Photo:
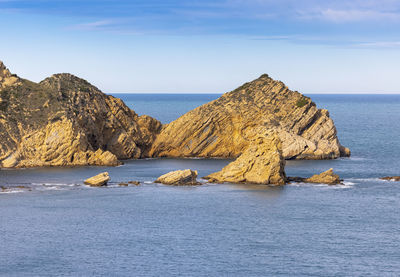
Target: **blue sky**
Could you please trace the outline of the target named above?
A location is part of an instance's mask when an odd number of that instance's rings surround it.
[[[54,73],[70,72],[86,79],[106,92],[215,92],[220,93],[231,90],[243,83],[253,79],[264,73],[283,81],[292,89],[307,93],[400,93],[400,0],[356,0],[352,1],[290,0],[210,0],[196,1],[172,0],[123,1],[93,0],[0,0],[0,16],[2,27],[0,43],[0,58],[13,72],[36,82]]]

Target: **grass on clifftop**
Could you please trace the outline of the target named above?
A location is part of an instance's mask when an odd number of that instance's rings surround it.
[[[307,99],[307,98],[303,96],[304,97],[302,97],[296,102],[296,106],[300,108],[305,106],[305,105],[309,103],[309,99]]]

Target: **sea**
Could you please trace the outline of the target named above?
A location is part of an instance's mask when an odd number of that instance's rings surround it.
[[[384,181],[378,177],[400,175],[400,95],[331,95],[315,94],[310,96],[319,108],[328,109],[336,125],[340,142],[351,149],[352,157],[321,161],[287,161],[286,175],[307,177],[331,168],[344,179],[344,185],[332,186],[317,184],[294,184],[281,187],[234,184],[208,184],[192,187],[173,187],[152,183],[158,176],[173,170],[190,168],[199,172],[199,177],[218,171],[231,161],[222,159],[155,159],[129,160],[119,167],[93,167],[41,168],[0,170],[0,185],[9,188],[0,192],[0,276],[400,276],[400,182]],[[140,115],[147,114],[167,123],[196,107],[221,96],[217,94],[115,94]],[[93,188],[83,185],[83,180],[104,171],[110,172],[111,180],[109,187]],[[143,182],[140,186],[119,187],[118,183],[133,180]]]

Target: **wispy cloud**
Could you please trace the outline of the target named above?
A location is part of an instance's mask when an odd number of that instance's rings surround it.
[[[114,32],[124,34],[177,35],[235,35],[257,40],[284,40],[288,42],[333,45],[350,45],[361,44],[368,40],[389,41],[397,34],[400,27],[400,0],[301,0],[167,0],[56,0],[42,0],[38,1],[22,0],[0,0],[0,9],[18,9],[18,12],[33,14],[45,17],[63,16],[69,22],[79,22],[66,29],[79,31]]]
[[[315,19],[328,21],[338,23],[356,22],[369,21],[383,21],[381,20],[390,21],[400,21],[400,13],[372,10],[345,10],[325,9],[315,11],[314,10],[308,11],[298,11],[299,18],[304,19],[313,20]]]
[[[116,23],[111,20],[99,20],[97,21],[85,23],[76,24],[69,27],[70,29],[83,30],[89,31],[94,30],[104,29],[105,27],[109,27],[115,24]]]
[[[400,41],[378,41],[374,42],[366,42],[357,44],[354,46],[369,48],[385,48],[383,49],[392,48],[400,48]]]

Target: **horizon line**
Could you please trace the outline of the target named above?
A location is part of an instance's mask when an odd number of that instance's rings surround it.
[[[372,92],[304,92],[306,93],[298,92],[305,95],[400,95],[400,92],[384,92],[380,93]],[[230,92],[231,91],[227,91],[228,92],[176,92],[103,92],[106,94],[143,94],[141,95],[150,94],[166,94],[164,95],[173,94],[198,94],[196,95],[209,94],[222,95],[222,94]]]

